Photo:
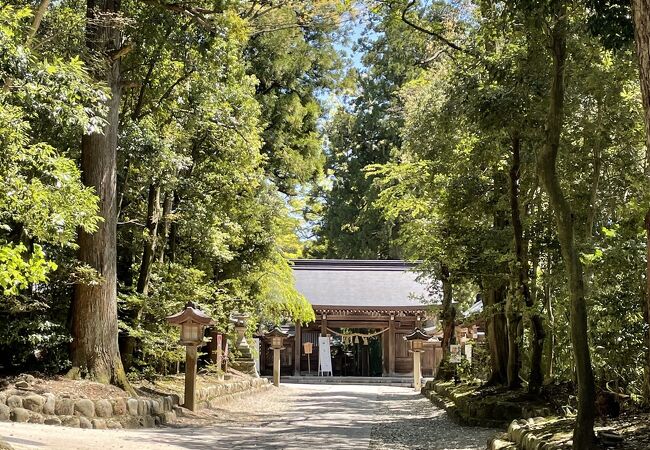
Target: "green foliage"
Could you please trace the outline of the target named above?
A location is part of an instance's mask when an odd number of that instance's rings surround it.
[[[48,141],[51,135],[41,135],[39,128],[31,125],[41,120],[53,128],[48,131],[54,134],[61,128],[81,130],[100,127],[103,123],[99,102],[105,94],[100,88],[91,84],[79,59],[73,58],[67,61],[57,58],[51,61],[39,59],[22,45],[25,35],[21,26],[22,22],[31,15],[30,9],[5,6],[0,11],[0,77],[5,86],[0,93],[0,141],[3,151],[0,157],[0,177],[3,181],[0,191],[0,286],[6,296],[17,295],[31,285],[47,281],[49,272],[56,270],[57,265],[48,259],[43,244],[73,246],[77,230],[94,231],[98,223],[96,197],[92,191],[81,184],[81,176],[74,161],[63,155],[63,151],[52,146]]]
[[[409,14],[415,23],[465,47],[459,52],[423,32],[416,41],[399,20],[405,3],[374,3],[379,36],[364,48],[373,78],[360,92],[371,96],[370,83],[390,79],[378,102],[371,105],[393,121],[383,131],[398,123],[388,153],[376,162],[379,147],[368,145],[377,137],[373,125],[358,127],[358,121],[375,111],[355,110],[334,115],[328,136],[336,163],[324,221],[332,230],[321,229],[327,253],[349,255],[365,250],[363,242],[340,243],[350,230],[360,235],[373,227],[360,226],[363,213],[374,208],[382,213],[378,223],[398,225],[392,238],[406,258],[424,260],[420,270],[436,279],[442,263],[450,269],[452,282],[456,287],[472,285],[484,295],[492,287],[505,286],[517,312],[524,318],[524,374],[528,374],[530,341],[529,317],[542,313],[548,338],[553,340],[543,357],[550,376],[570,380],[573,376],[567,284],[551,209],[536,177],[536,156],[543,143],[550,61],[546,51],[547,41],[522,11],[539,5],[520,4],[522,10],[482,1],[468,12],[457,5],[415,4]],[[642,305],[644,280],[644,239],[642,223],[649,188],[644,173],[645,148],[636,62],[626,44],[613,53],[592,31],[597,13],[574,3],[570,11],[564,133],[562,137],[558,171],[573,211],[585,268],[594,364],[600,382],[612,381],[635,393],[641,381],[644,348]],[[521,143],[518,188],[529,287],[536,304],[527,308],[513,287],[520,268],[514,253],[509,182],[514,137]],[[606,39],[629,40],[629,28],[617,29],[615,25],[625,14],[612,14],[607,29],[600,27]],[[420,58],[401,58],[389,49],[406,47],[401,55],[415,48],[434,58],[422,67]],[[483,317],[492,317],[494,310],[485,309]],[[363,184],[353,180],[361,172]],[[346,198],[337,205],[333,197]],[[332,217],[351,217],[335,222]],[[599,8],[607,2],[593,2]]]
[[[16,295],[22,290],[26,289],[29,285],[46,281],[48,272],[57,268],[54,262],[46,260],[41,246],[35,245],[28,260],[22,255],[28,250],[22,243],[17,245],[9,244],[0,247],[0,287],[2,287],[5,296]]]
[[[297,195],[321,177],[323,160],[318,122],[322,113],[318,91],[335,87],[340,62],[332,43],[339,15],[351,6],[345,2],[285,2],[261,7],[253,2],[226,2],[202,20],[161,5],[125,0],[121,5],[119,22],[128,48],[120,57],[122,92],[118,130],[118,283],[121,348],[130,367],[142,373],[165,372],[183,356],[177,343],[178,331],[163,320],[192,300],[214,317],[220,331],[229,332],[232,311],[248,312],[262,321],[313,320],[313,311],[306,300],[296,292],[288,259],[302,254]],[[12,348],[13,356],[0,365],[61,371],[67,367],[67,312],[73,283],[102,283],[105,279],[88,266],[79,266],[74,257],[78,229],[91,233],[98,227],[97,196],[82,184],[78,164],[81,133],[101,131],[106,124],[107,87],[92,82],[86,69],[101,70],[85,50],[85,1],[65,0],[51,3],[35,36],[28,40],[33,13],[32,4],[0,6],[0,141],[3,151],[0,157],[0,283],[5,301],[0,313],[15,324],[0,340],[0,349]],[[51,365],[33,355],[38,353],[51,358]],[[148,248],[152,254],[146,265],[143,256]],[[298,26],[305,19],[309,27]]]

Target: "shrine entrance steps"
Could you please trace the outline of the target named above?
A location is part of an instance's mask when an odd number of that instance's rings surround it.
[[[310,384],[329,384],[364,385],[379,385],[399,387],[413,387],[413,376],[395,376],[373,377],[347,376],[323,376],[307,375],[305,376],[281,376],[281,383]],[[423,386],[425,382],[423,378]]]

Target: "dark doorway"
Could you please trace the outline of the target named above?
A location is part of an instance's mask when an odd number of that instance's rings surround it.
[[[381,335],[364,338],[360,336],[355,336],[350,340],[334,334],[332,342],[332,348],[333,370],[335,376],[373,376],[382,377],[382,346]],[[364,335],[372,334],[378,330],[370,329],[339,329],[338,332],[344,335],[356,333]]]

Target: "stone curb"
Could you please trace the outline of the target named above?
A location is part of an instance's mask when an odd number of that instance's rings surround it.
[[[180,403],[177,395],[169,395],[156,398],[118,398],[93,400],[85,398],[72,398],[68,396],[57,396],[51,393],[37,394],[30,390],[12,389],[0,393],[0,421],[24,422],[85,428],[107,429],[114,428],[133,428],[152,427],[175,420],[174,407]]]
[[[542,417],[534,418],[513,420],[509,426],[506,434],[492,439],[488,442],[488,450],[562,450],[566,450],[572,447],[567,444],[557,444],[544,441],[545,436],[536,434],[536,426],[547,421]]]
[[[180,397],[175,394],[157,396],[157,398],[138,398],[128,397],[92,400],[85,398],[72,398],[68,396],[57,396],[51,393],[39,394],[23,389],[11,389],[0,393],[0,421],[24,422],[84,428],[106,429],[123,428],[150,428],[174,421],[183,410],[180,406]],[[252,379],[228,384],[205,387],[199,390],[197,394],[199,408],[210,408],[239,397],[271,387],[267,379]]]
[[[274,386],[265,379],[255,379],[254,382],[246,383],[246,386],[238,386],[243,388],[239,390],[235,388],[227,389],[214,389],[222,386],[213,386],[206,389],[208,391],[201,396],[199,393],[198,409],[212,409],[235,399],[245,397],[252,394],[267,390]],[[260,382],[259,380],[265,380]]]
[[[464,395],[459,395],[445,383],[434,381],[427,382],[420,392],[434,402],[445,403],[436,405],[445,408],[459,424],[471,426],[505,428],[514,420],[520,418],[528,418],[552,415],[550,409],[545,407],[537,407],[533,405],[521,405],[514,401],[493,402],[480,399],[471,399]]]
[[[472,417],[463,413],[459,407],[453,399],[435,390],[435,382],[427,382],[426,386],[421,389],[421,393],[431,401],[436,406],[445,410],[454,422],[461,425],[468,426],[490,428],[503,428],[508,425],[509,420],[497,420],[486,418],[482,418]]]

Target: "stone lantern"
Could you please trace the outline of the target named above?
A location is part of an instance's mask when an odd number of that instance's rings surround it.
[[[424,352],[424,343],[432,337],[423,332],[421,328],[416,328],[412,333],[404,337],[404,339],[410,342],[410,350],[413,354],[413,384],[416,391],[421,391],[421,353]]]
[[[264,335],[271,340],[271,347],[273,350],[274,355],[273,362],[273,383],[277,388],[280,383],[280,351],[284,349],[283,344],[284,339],[289,335],[284,332],[277,326],[272,330]]]
[[[249,315],[244,313],[235,312],[231,314],[231,322],[233,323],[236,335],[235,346],[236,351],[234,360],[232,362],[232,367],[237,370],[255,377],[259,376],[255,366],[255,361],[254,361],[250,346],[246,338],[245,333],[248,326]]]
[[[196,307],[193,302],[188,302],[185,306],[185,310],[166,318],[169,323],[181,327],[181,337],[179,343],[186,346],[185,380],[184,403],[184,407],[190,410],[195,411],[195,405],[196,378],[197,368],[197,347],[203,344],[203,336],[206,327],[214,323],[212,319]]]

